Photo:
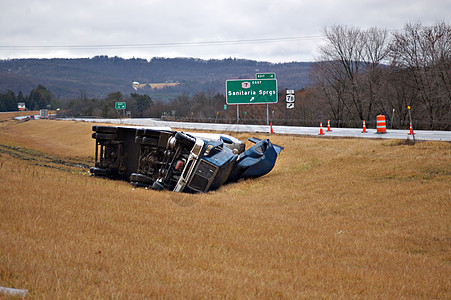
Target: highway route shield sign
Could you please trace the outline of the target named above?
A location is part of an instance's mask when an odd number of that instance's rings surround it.
[[[286,97],[286,102],[289,103],[294,103],[295,101],[295,95],[293,94],[287,94]]]

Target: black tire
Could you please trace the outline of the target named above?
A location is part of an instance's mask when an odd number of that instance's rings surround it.
[[[137,188],[145,188],[149,187],[149,184],[145,184],[138,182],[130,182],[131,185]]]
[[[151,184],[155,181],[150,177],[139,173],[132,173],[130,177],[130,181],[135,182],[147,183],[147,185]]]
[[[90,172],[95,176],[103,177],[107,177],[111,175],[111,172],[109,170],[100,168],[92,167],[91,169],[90,167]]]
[[[100,140],[113,140],[117,138],[117,134],[113,133],[93,133],[92,136],[92,138]]]
[[[144,134],[144,129],[136,129],[136,131],[135,135],[138,136],[143,136]]]
[[[118,128],[113,126],[94,126],[93,125],[92,130],[97,132],[100,133],[116,133],[118,132]]]
[[[155,190],[166,190],[166,189],[163,184],[157,181],[155,181],[152,186],[152,189]]]
[[[196,139],[184,133],[178,132],[175,135],[175,137],[178,143],[179,143],[190,148],[192,148],[195,144]]]

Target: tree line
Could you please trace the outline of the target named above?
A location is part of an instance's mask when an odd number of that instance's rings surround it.
[[[266,124],[267,108],[266,104],[256,104],[240,105],[238,111],[236,105],[227,105],[225,95],[211,90],[207,90],[190,95],[184,93],[168,101],[153,100],[150,96],[133,93],[126,96],[119,92],[110,93],[106,98],[99,99],[95,98],[84,98],[76,100],[71,100],[65,104],[65,113],[71,116],[97,116],[107,118],[116,118],[124,115],[124,111],[115,111],[114,102],[126,102],[126,111],[130,112],[130,117],[144,117],[161,118],[169,120],[214,123],[212,122],[250,124]],[[320,120],[318,113],[322,110],[312,89],[302,89],[295,92],[297,98],[294,109],[287,109],[285,101],[286,91],[280,90],[278,96],[279,102],[268,106],[268,115],[271,122],[278,125],[317,126]]]
[[[120,91],[110,93],[104,98],[86,98],[82,92],[79,99],[72,99],[65,102],[64,109],[65,107],[64,113],[68,115],[77,117],[80,116],[91,116],[107,118],[114,118],[127,116],[126,112],[129,112],[128,116],[135,117],[150,117],[151,114],[148,110],[151,105],[153,105],[153,102],[150,96],[145,94],[132,93],[125,97]],[[116,102],[125,102],[126,106],[125,110],[116,110],[115,105]]]
[[[449,24],[440,22],[430,26],[424,26],[419,23],[407,24],[402,31],[389,34],[385,29],[372,28],[365,30],[340,25],[324,28],[325,43],[320,49],[320,56],[312,68],[313,88],[320,102],[326,107],[327,117],[340,123],[359,122],[363,120],[373,120],[379,114],[384,114],[390,123],[397,127],[404,127],[408,121],[408,107],[412,107],[412,114],[418,126],[425,129],[451,129],[451,28]]]
[[[82,92],[78,99],[56,101],[51,92],[41,85],[31,91],[29,95],[15,94],[11,91],[0,94],[0,111],[17,110],[17,102],[25,102],[28,108],[35,109],[58,105],[69,115],[78,116],[96,116],[108,118],[120,116],[123,112],[115,110],[114,102],[125,102],[132,117],[163,117],[169,119],[208,122],[251,123],[260,124],[266,122],[267,113],[272,124],[283,125],[315,126],[330,119],[334,127],[360,127],[365,119],[368,126],[375,125],[376,116],[382,114],[386,116],[387,122],[392,128],[409,128],[409,106],[416,129],[432,129],[451,130],[451,25],[440,21],[434,25],[424,26],[420,23],[406,24],[403,30],[392,32],[374,27],[364,30],[358,28],[339,25],[324,28],[324,42],[319,51],[320,55],[312,65],[310,76],[311,85],[301,90],[296,91],[296,101],[293,109],[287,109],[285,101],[285,90],[279,90],[279,102],[268,106],[255,104],[249,105],[241,105],[238,112],[235,104],[227,107],[225,96],[213,89],[204,90],[191,95],[184,93],[174,97],[169,101],[161,101],[153,99],[148,95],[136,93],[125,95],[120,92],[113,92],[104,98],[87,98]]]
[[[21,91],[16,95],[14,91],[8,89],[6,92],[0,93],[0,111],[18,111],[18,103],[25,103],[26,108],[32,110],[37,110],[47,108],[51,108],[56,109],[60,104],[53,95],[46,87],[42,85],[38,85],[35,89],[32,89],[28,95],[24,95]]]

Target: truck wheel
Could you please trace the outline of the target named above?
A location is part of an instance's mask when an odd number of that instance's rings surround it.
[[[104,133],[116,133],[118,132],[118,128],[113,126],[96,126],[95,124],[92,128],[92,132],[93,131]]]
[[[110,174],[109,170],[101,168],[93,167],[91,169],[90,167],[90,172],[95,176],[106,177],[110,175]]]
[[[166,190],[166,187],[165,189],[164,185],[157,181],[155,181],[152,186],[152,189],[155,190]]]
[[[112,140],[116,138],[117,136],[117,134],[113,133],[93,133],[92,136],[92,138],[100,140]]]
[[[150,184],[152,184],[154,180],[150,177],[139,173],[132,173],[130,177],[130,181],[137,182],[145,183]]]
[[[146,188],[150,185],[148,184],[144,184],[140,182],[130,182],[131,185],[137,188]]]
[[[195,138],[188,135],[184,133],[178,132],[175,135],[176,140],[182,145],[189,147],[193,147],[195,143]]]
[[[137,129],[135,135],[138,136],[143,136],[144,134],[144,129]]]

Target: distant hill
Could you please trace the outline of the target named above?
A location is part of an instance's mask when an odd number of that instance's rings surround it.
[[[149,61],[144,59],[125,59],[117,57],[98,56],[93,58],[69,59],[20,59],[0,60],[0,93],[9,89],[17,93],[21,91],[25,94],[41,83],[59,99],[79,98],[81,94],[89,98],[95,97],[99,98],[104,97],[109,93],[119,91],[126,95],[135,92],[132,86],[132,82],[139,82],[142,88],[138,89],[139,93],[149,94],[154,100],[168,100],[183,93],[191,95],[199,91],[209,90],[218,93],[225,93],[225,80],[230,79],[236,79],[255,78],[255,73],[276,73],[279,88],[298,89],[307,87],[309,83],[308,75],[310,71],[311,63],[305,62],[277,63],[262,62],[240,59],[206,60],[191,58],[154,58]],[[172,84],[162,88],[152,89],[149,83],[181,83],[176,85]]]

